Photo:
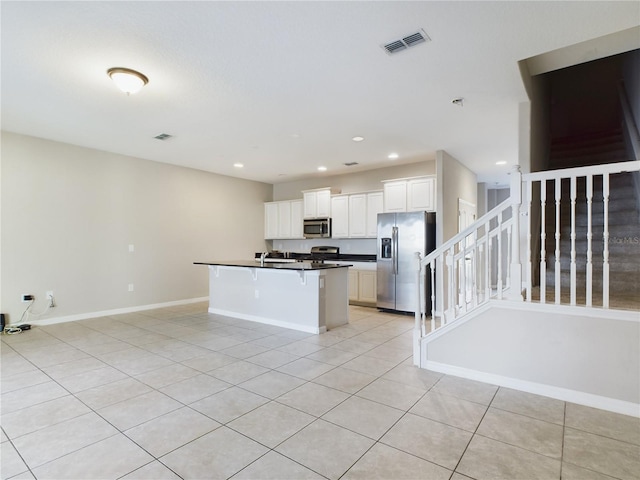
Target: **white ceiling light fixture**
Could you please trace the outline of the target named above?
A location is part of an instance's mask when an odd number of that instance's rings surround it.
[[[360,136],[356,136],[352,137],[352,139],[354,142],[360,142],[364,140],[364,137]]]
[[[390,153],[387,158],[391,160],[394,160],[399,158],[399,154],[394,152],[395,153]]]
[[[150,80],[143,74],[131,69],[120,67],[115,67],[107,70],[107,73],[119,89],[128,95],[137,93],[141,90],[143,86],[147,84]]]
[[[327,167],[325,166],[320,166],[316,169],[321,172],[327,171]]]
[[[235,163],[232,165],[236,168],[242,168],[245,166],[241,163]]]
[[[498,161],[497,160],[496,165],[506,165],[507,163],[507,161]]]

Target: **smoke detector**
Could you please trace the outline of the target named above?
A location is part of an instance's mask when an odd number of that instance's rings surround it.
[[[422,28],[417,31],[406,35],[399,39],[393,40],[383,45],[382,48],[389,54],[394,54],[411,47],[427,42],[431,40]]]

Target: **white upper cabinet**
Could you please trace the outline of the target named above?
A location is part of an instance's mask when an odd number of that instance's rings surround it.
[[[384,182],[384,212],[402,212],[406,211],[407,203],[407,185],[406,181],[403,180],[399,181]]]
[[[379,192],[374,192],[368,193],[366,197],[367,204],[366,217],[366,237],[373,238],[377,238],[377,215],[384,211],[383,191]]]
[[[304,218],[327,218],[331,217],[331,198],[332,190],[329,188],[318,189],[303,191],[304,211]]]
[[[349,196],[349,222],[348,224],[350,237],[366,237],[367,230],[366,229],[367,210],[366,195],[364,194],[355,194]]]
[[[272,202],[268,203],[265,203],[265,239],[269,239],[278,238],[279,227],[278,218],[278,202]]]
[[[304,238],[303,225],[303,200],[295,200],[290,202],[291,206],[291,238],[297,239]]]
[[[350,217],[349,212],[349,195],[339,195],[331,197],[331,209],[332,215],[331,219],[332,223],[331,227],[332,229],[332,238],[349,238],[349,221]]]
[[[287,238],[291,237],[291,206],[290,202],[278,202],[278,236],[281,238]]]
[[[431,177],[425,177],[418,179],[412,179],[407,182],[407,211],[435,211],[435,178]]]
[[[435,177],[430,176],[384,181],[384,212],[423,211],[435,211],[436,204],[435,199]]]
[[[303,238],[302,200],[270,202],[264,204],[265,208],[265,239],[294,239]]]
[[[332,238],[375,238],[377,235],[377,214],[382,212],[383,204],[383,191],[345,195],[335,195],[331,197]]]

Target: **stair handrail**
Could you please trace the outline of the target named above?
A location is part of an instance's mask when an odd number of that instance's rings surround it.
[[[572,176],[584,176],[598,174],[610,174],[632,172],[637,171],[640,167],[640,161],[628,161],[613,163],[588,166],[574,167],[562,169],[550,170],[522,174],[522,180],[526,182],[534,181],[549,180],[560,178],[568,178]]]
[[[504,272],[506,279],[503,289],[501,262],[498,268],[498,296],[502,299],[502,291],[508,288],[510,276],[511,236],[514,219],[514,200],[517,196],[512,195],[424,257],[416,252],[416,294],[414,336],[414,364],[419,365],[421,338],[427,334],[425,320],[426,302],[431,300],[431,332],[435,331],[437,326],[436,317],[440,317],[440,327],[453,320],[458,313],[455,305],[449,305],[449,309],[453,308],[453,311],[445,312],[444,273],[445,255],[449,272],[447,290],[450,294],[449,303],[454,298],[451,293],[455,290],[458,296],[458,285],[454,278],[453,272],[461,263],[466,266],[467,256],[473,257],[471,261],[474,273],[478,261],[482,262],[488,260],[492,241],[496,241],[498,245],[505,244],[499,254],[505,253],[507,257]],[[432,290],[430,299],[424,298],[424,283],[427,273],[427,265],[431,266],[430,270]],[[474,294],[473,307],[477,307],[488,300],[491,295],[491,285],[485,285],[481,302]],[[508,231],[509,241],[502,242],[500,237]],[[503,220],[503,213],[511,211],[511,218]],[[480,246],[487,256],[478,253]],[[486,284],[489,280],[488,275],[483,277]],[[466,242],[469,238],[473,239],[470,245]],[[480,230],[485,232],[478,236]],[[477,288],[474,282],[473,289]],[[439,277],[435,279],[436,272]]]

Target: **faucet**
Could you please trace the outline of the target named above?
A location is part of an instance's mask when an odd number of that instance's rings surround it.
[[[268,252],[262,252],[260,258],[261,267],[262,266],[264,266],[264,262],[266,257],[268,254]]]

